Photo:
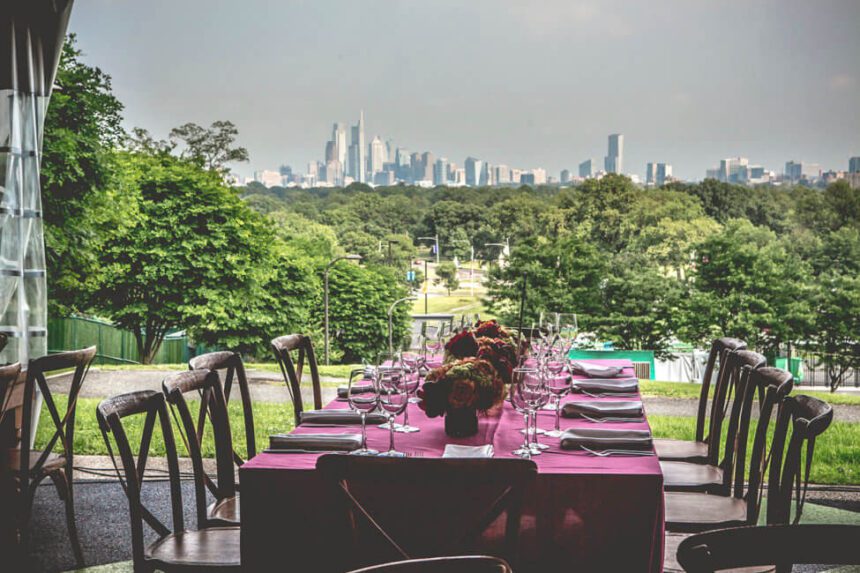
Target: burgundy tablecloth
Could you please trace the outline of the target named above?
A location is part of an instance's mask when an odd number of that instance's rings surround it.
[[[542,436],[541,441],[551,446],[549,451],[533,458],[538,467],[538,479],[526,496],[521,535],[521,565],[517,570],[659,572],[662,568],[663,538],[663,509],[662,474],[656,457],[599,457],[559,449],[559,440]],[[332,538],[332,519],[336,515],[331,493],[314,472],[318,454],[262,454],[248,461],[241,469],[242,561],[252,570],[280,570],[308,558],[314,561],[314,570],[325,570],[325,557],[338,547],[338,540]],[[428,419],[418,407],[410,404],[410,423],[421,428],[421,432],[395,435],[397,449],[426,457],[441,456],[446,443],[477,445],[493,443],[497,458],[507,456],[522,443],[522,417],[507,404],[492,416],[480,417],[478,435],[456,440],[445,435],[442,418]],[[388,449],[388,431],[368,427],[368,446],[378,450]],[[357,428],[298,428],[295,433],[355,433]],[[600,424],[604,428],[648,429],[647,422]],[[543,410],[539,415],[539,426],[551,430],[555,413]],[[591,421],[562,418],[562,429],[579,426],[594,427]],[[604,364],[631,366],[629,361],[598,360]],[[347,408],[345,401],[333,401],[328,408]],[[566,400],[594,400],[577,394]]]

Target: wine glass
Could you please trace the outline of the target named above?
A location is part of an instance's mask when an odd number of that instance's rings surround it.
[[[347,391],[347,398],[350,408],[360,414],[361,422],[361,448],[350,453],[353,455],[360,455],[365,456],[378,454],[378,451],[367,448],[366,415],[369,412],[377,408],[379,392],[378,386],[374,377],[370,378],[369,384],[364,381],[364,371],[359,370],[353,372],[350,376]]]
[[[426,358],[417,353],[411,352],[403,352],[401,356],[407,376],[414,379],[414,386],[410,390],[411,395],[409,399],[409,403],[419,403],[422,401],[413,395],[420,385],[426,366]]]
[[[563,433],[560,429],[561,400],[571,389],[571,375],[567,372],[560,372],[557,374],[549,374],[546,379],[546,387],[549,393],[555,397],[555,425],[553,430],[545,432],[545,435],[556,438],[560,438]]]
[[[527,377],[536,377],[538,374],[537,370],[530,368],[514,368],[512,372],[512,381],[509,391],[509,400],[512,407],[519,413],[523,415],[524,423],[524,442],[522,446],[511,453],[526,459],[530,459],[532,455],[532,450],[530,446],[530,419],[528,406],[520,389],[523,384],[523,380]]]
[[[537,376],[528,376],[524,377],[519,389],[528,407],[529,414],[533,421],[531,425],[533,435],[531,445],[533,455],[549,448],[549,446],[539,443],[538,434],[547,433],[537,427],[537,412],[547,403],[549,396],[545,381],[546,375],[545,371],[538,371]]]
[[[404,416],[402,424],[395,424],[394,431],[401,433],[411,433],[420,431],[420,428],[410,425],[409,420],[409,403],[415,403],[421,401],[413,397],[419,386],[420,382],[420,375],[417,369],[409,366],[406,358],[406,354],[400,354],[401,368],[401,375],[394,381],[406,391],[407,401],[407,407],[403,410]]]
[[[375,371],[380,394],[386,391],[383,381],[388,381],[392,383],[396,380],[398,384],[404,373],[404,365],[401,356],[398,352],[382,352],[377,355]],[[394,428],[395,430],[401,425],[389,420],[379,425],[378,428],[384,430]]]
[[[394,422],[395,417],[407,409],[409,393],[403,381],[403,374],[402,369],[391,368],[379,370],[377,378],[380,390],[378,403],[381,409],[388,414],[389,420],[388,428],[390,441],[388,451],[380,453],[380,457],[405,457],[405,453],[396,450],[394,440],[395,427]]]
[[[577,315],[574,313],[556,313],[556,323],[557,329],[560,339],[566,343],[566,349],[568,353],[575,342],[578,332],[578,324]]]

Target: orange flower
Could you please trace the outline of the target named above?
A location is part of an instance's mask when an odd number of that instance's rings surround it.
[[[449,403],[451,407],[456,408],[474,407],[478,399],[475,382],[469,379],[458,379],[453,382],[449,399]]]

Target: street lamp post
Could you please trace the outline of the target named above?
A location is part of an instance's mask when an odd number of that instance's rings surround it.
[[[330,365],[329,358],[329,273],[334,264],[342,260],[361,260],[362,256],[355,254],[349,254],[336,257],[327,264],[324,273],[324,360],[326,365]]]
[[[474,283],[473,279],[474,263],[474,251],[475,253],[474,245],[469,241],[465,239],[459,239],[454,242],[465,243],[470,246],[470,271],[469,275],[470,287],[470,296],[473,297],[474,295]]]
[[[418,237],[417,240],[421,240],[432,241],[435,243],[435,251],[436,264],[438,265],[440,261],[440,248],[438,234],[433,235],[435,236],[429,237],[431,236],[425,237]]]

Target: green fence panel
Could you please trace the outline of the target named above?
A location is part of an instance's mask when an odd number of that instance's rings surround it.
[[[650,365],[649,372],[649,379],[655,380],[655,359],[653,351],[621,350],[586,350],[572,349],[569,354],[569,359],[628,359],[635,363],[647,363]]]
[[[787,357],[776,357],[773,365],[784,370],[788,370],[792,375],[797,383],[801,383],[804,379],[803,364],[802,358],[796,357],[792,357],[790,367],[786,366],[788,361]]]

